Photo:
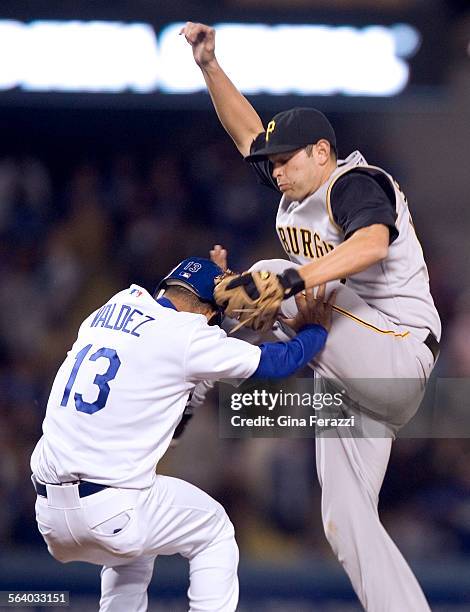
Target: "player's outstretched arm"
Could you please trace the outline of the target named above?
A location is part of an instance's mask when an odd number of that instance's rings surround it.
[[[349,277],[366,269],[387,257],[390,234],[387,226],[380,224],[376,224],[358,229],[351,237],[323,257],[299,268],[298,272],[305,284],[306,289],[331,281]]]
[[[258,134],[264,131],[262,122],[256,111],[248,101],[237,89],[219,65],[215,55],[215,30],[207,25],[199,23],[187,22],[180,32],[192,47],[194,60],[202,72],[215,109],[221,123],[234,142],[241,154],[246,157],[250,151],[251,144]]]

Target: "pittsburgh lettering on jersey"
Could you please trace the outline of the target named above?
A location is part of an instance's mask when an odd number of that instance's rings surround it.
[[[114,303],[110,303],[103,306],[96,314],[90,326],[93,327],[103,327],[108,329],[130,334],[139,338],[141,333],[137,333],[137,329],[141,328],[145,324],[151,321],[155,320],[155,318],[145,314],[141,311],[135,308],[133,309],[129,306],[124,304],[120,308]]]
[[[283,227],[276,227],[283,247],[287,254],[300,255],[307,258],[314,259],[322,257],[334,249],[333,245],[323,240],[319,234],[308,229],[289,226]]]

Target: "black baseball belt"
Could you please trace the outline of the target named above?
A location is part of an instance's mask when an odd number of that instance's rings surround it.
[[[432,332],[429,332],[425,340],[424,339],[424,343],[429,349],[433,355],[434,359],[434,361],[436,361],[439,355],[440,351],[440,347],[439,342]]]
[[[74,484],[78,484],[79,497],[83,498],[103,490],[110,487],[86,481],[73,481],[68,483],[64,483],[54,484],[54,486],[58,486]],[[47,491],[46,483],[43,483],[39,482],[33,475],[32,477],[33,485],[37,494],[42,497],[47,498]],[[47,483],[48,485],[53,483]]]

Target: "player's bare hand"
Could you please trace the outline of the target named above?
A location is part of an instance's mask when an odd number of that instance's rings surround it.
[[[184,35],[187,41],[192,46],[194,61],[201,67],[206,66],[215,59],[215,29],[202,23],[187,22],[185,26],[181,29],[180,34]]]
[[[324,284],[319,286],[315,297],[312,289],[296,294],[295,298],[298,312],[294,318],[282,320],[297,333],[303,327],[307,325],[316,324],[323,326],[328,332],[331,327],[332,311],[336,296],[336,291],[332,292],[325,302],[325,292],[326,288]]]
[[[226,248],[225,250],[222,245],[216,244],[210,252],[210,257],[211,261],[217,265],[225,272],[228,267],[227,258],[228,256]]]

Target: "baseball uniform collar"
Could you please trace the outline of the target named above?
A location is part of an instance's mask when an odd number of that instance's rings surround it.
[[[163,297],[160,298],[155,301],[162,306],[167,308],[171,308],[175,310],[177,310],[177,309],[173,303],[167,298]]]

